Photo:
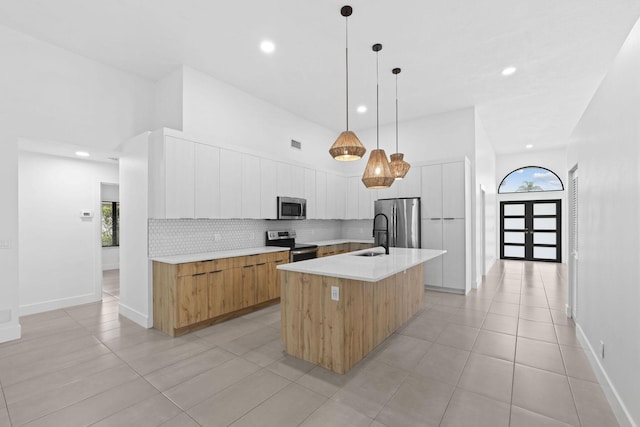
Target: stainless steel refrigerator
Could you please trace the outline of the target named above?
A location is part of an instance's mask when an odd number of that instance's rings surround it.
[[[420,203],[420,198],[398,198],[396,199],[381,199],[374,202],[374,237],[375,245],[379,246],[385,243],[385,238],[388,237],[389,247],[417,248],[421,248],[421,233],[420,226],[421,222]],[[388,220],[388,225],[389,235],[385,236],[386,225],[385,216]]]

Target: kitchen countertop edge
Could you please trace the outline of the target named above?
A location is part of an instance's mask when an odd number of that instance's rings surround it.
[[[212,260],[259,254],[285,251],[289,251],[289,248],[283,247],[265,246],[263,247],[259,247],[211,252],[198,253],[179,255],[168,256],[150,257],[150,261],[154,261],[169,264],[178,264]]]
[[[357,256],[357,254],[374,250],[378,252],[384,250],[380,247],[372,249],[368,249],[342,254],[281,265],[277,266],[278,270],[312,274],[331,277],[371,282],[377,282],[405,270],[428,261],[444,254],[447,250],[424,249],[390,248],[390,255],[384,255],[371,257]]]

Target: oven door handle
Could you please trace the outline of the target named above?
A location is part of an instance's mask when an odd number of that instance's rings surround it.
[[[295,249],[294,249],[290,251],[291,255],[299,255],[317,252],[318,250],[317,246],[316,248]]]

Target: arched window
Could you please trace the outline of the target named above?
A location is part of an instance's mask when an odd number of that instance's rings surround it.
[[[511,193],[541,192],[550,191],[563,191],[564,187],[562,182],[558,176],[552,171],[543,167],[533,166],[526,166],[513,171],[504,177],[498,189],[498,194]]]

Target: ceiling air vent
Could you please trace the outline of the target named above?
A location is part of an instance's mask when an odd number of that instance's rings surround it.
[[[292,148],[301,149],[302,143],[298,141],[292,139],[291,142],[291,146]]]

